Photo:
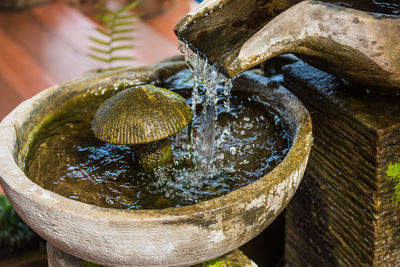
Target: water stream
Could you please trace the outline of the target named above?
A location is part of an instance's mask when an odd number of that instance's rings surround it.
[[[185,57],[185,60],[193,74],[192,109],[193,113],[196,115],[197,105],[201,104],[202,108],[200,119],[200,125],[197,136],[193,141],[194,158],[197,167],[207,171],[212,175],[215,174],[217,170],[214,163],[215,159],[214,150],[215,142],[216,122],[218,118],[217,106],[218,98],[218,88],[222,85],[224,91],[223,93],[225,97],[224,102],[224,107],[228,113],[230,110],[230,97],[232,86],[232,80],[220,73],[215,65],[209,65],[207,58],[202,57],[197,53],[190,49],[189,46],[181,43],[179,48]],[[203,90],[204,97],[202,98],[200,94],[200,90]]]

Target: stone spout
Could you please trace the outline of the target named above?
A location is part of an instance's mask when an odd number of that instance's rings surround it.
[[[197,51],[207,57],[210,63],[216,64],[225,75],[233,77],[248,69],[273,57],[285,53],[293,53],[312,65],[351,81],[372,86],[384,87],[393,92],[400,93],[400,15],[398,11],[378,14],[371,10],[360,10],[353,8],[338,6],[331,3],[311,0],[304,1],[288,0],[279,1],[275,0],[206,0],[176,25],[175,31],[182,44],[188,45],[192,50]]]

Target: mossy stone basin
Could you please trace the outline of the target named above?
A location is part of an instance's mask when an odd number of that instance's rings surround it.
[[[23,172],[23,158],[26,157],[27,149],[41,125],[51,118],[55,111],[84,92],[102,94],[103,88],[118,87],[123,84],[141,84],[164,79],[187,67],[183,62],[166,62],[153,66],[102,74],[93,74],[48,89],[21,104],[0,123],[0,182],[7,196],[15,209],[25,222],[35,231],[54,246],[76,257],[99,264],[109,266],[186,266],[206,261],[229,252],[250,240],[268,226],[285,207],[295,192],[300,182],[306,166],[312,141],[311,122],[308,112],[296,97],[284,88],[271,89],[267,85],[269,79],[253,74],[245,74],[235,80],[236,85],[251,94],[259,94],[261,100],[268,102],[278,112],[286,127],[291,144],[290,150],[283,161],[270,172],[255,182],[223,196],[192,205],[155,210],[124,210],[98,207],[73,200],[44,189],[31,181]]]

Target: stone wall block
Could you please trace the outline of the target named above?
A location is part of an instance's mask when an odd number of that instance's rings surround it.
[[[400,266],[400,203],[393,200],[395,181],[388,179],[386,172],[389,164],[400,163],[400,96],[388,96],[370,92],[367,87],[355,87],[331,75],[316,69],[301,61],[288,66],[285,70],[285,86],[300,98],[312,115],[314,142],[306,172],[300,187],[287,208],[285,235],[285,257],[288,266]]]

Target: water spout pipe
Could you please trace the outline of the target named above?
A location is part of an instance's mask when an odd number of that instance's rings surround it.
[[[225,75],[232,77],[275,56],[286,53],[294,53],[312,65],[351,81],[376,86],[390,88],[391,92],[400,93],[400,13],[380,14],[335,5],[331,3],[312,0],[301,1],[295,0],[206,0],[193,10],[181,21],[175,26],[175,31],[181,43],[202,54],[213,64],[215,63]]]

